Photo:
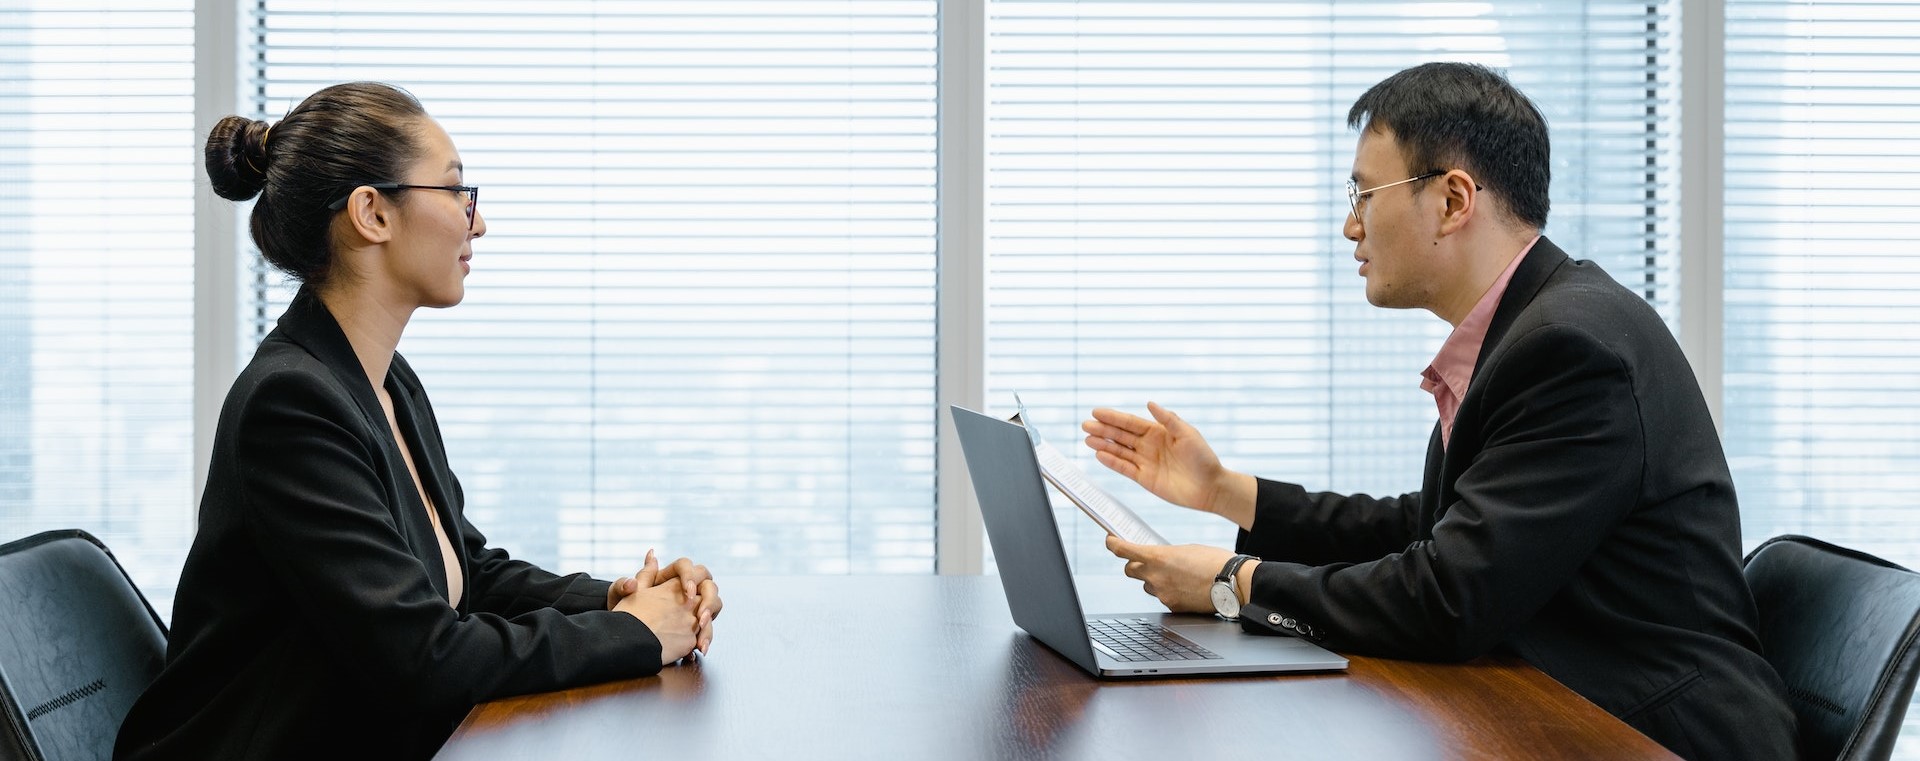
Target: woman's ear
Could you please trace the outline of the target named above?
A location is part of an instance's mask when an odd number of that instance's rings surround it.
[[[370,187],[362,186],[357,188],[350,194],[345,209],[350,229],[366,244],[385,243],[392,239],[393,231],[393,207],[386,196]]]

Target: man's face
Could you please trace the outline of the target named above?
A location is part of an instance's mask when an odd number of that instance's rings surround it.
[[[1442,257],[1436,246],[1439,217],[1445,201],[1428,187],[1432,180],[1397,185],[1358,196],[1356,213],[1349,213],[1344,229],[1345,236],[1356,242],[1355,259],[1361,262],[1358,272],[1366,281],[1366,296],[1372,305],[1387,308],[1430,307],[1439,284],[1434,275]],[[1376,126],[1360,132],[1351,176],[1361,191],[1401,181],[1413,176],[1391,131]]]

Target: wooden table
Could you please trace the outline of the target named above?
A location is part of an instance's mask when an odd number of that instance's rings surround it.
[[[668,668],[656,677],[495,701],[476,707],[438,756],[444,759],[1099,759],[1270,758],[1345,759],[1487,758],[1671,759],[1666,750],[1514,656],[1487,657],[1465,664],[1431,664],[1352,656],[1347,674],[1101,682],[1015,628],[996,577],[869,576],[865,577],[754,577],[722,579],[727,607],[707,661]],[[1093,614],[1157,610],[1133,581],[1118,576],[1079,579],[1084,608]]]

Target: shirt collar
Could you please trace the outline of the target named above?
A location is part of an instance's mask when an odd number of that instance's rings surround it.
[[[1474,372],[1479,354],[1494,314],[1509,283],[1521,263],[1541,238],[1537,235],[1523,247],[1443,344],[1433,361],[1421,375],[1430,383],[1443,383],[1457,398],[1463,396]]]

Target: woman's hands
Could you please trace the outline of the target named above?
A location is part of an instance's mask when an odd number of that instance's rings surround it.
[[[684,658],[695,649],[703,654],[710,650],[713,634],[713,623],[723,607],[716,585],[707,569],[682,557],[663,569],[659,567],[653,551],[649,550],[642,568],[634,577],[624,577],[613,582],[608,593],[609,609],[629,613],[647,625],[662,645],[662,664],[667,665]]]

